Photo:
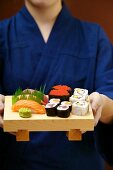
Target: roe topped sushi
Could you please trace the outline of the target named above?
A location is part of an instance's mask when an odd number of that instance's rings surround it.
[[[72,90],[69,86],[65,85],[58,85],[51,87],[56,90],[63,90],[71,92],[70,91]]]

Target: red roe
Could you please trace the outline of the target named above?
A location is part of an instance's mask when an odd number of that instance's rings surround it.
[[[49,95],[62,96],[69,96],[69,92],[66,90],[51,90],[49,94]]]
[[[59,90],[71,91],[71,88],[69,86],[63,85],[57,85],[52,87],[54,88],[52,89]]]

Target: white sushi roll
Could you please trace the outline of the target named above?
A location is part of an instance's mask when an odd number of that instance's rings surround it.
[[[71,106],[73,104],[69,101],[64,101],[60,103],[62,104],[60,105],[64,105]]]
[[[88,95],[88,90],[86,89],[79,88],[75,88],[74,90],[74,94],[87,95]]]
[[[89,103],[85,101],[77,101],[73,103],[72,106],[72,114],[80,116],[86,115],[88,113],[89,107]]]
[[[49,100],[49,103],[53,103],[58,104],[60,103],[60,99],[54,98],[53,98]]]
[[[64,118],[65,118],[69,117],[70,113],[70,111],[69,106],[63,105],[59,105],[57,108],[57,116]]]
[[[86,89],[79,88],[75,88],[74,91],[74,95],[81,95],[85,97],[86,100],[88,96],[88,90]]]
[[[45,107],[47,116],[57,116],[56,107],[57,109],[57,103],[47,103]]]
[[[86,96],[81,95],[79,94],[75,94],[77,95],[72,95],[69,99],[69,101],[73,103],[79,101],[85,101],[86,100]]]
[[[61,105],[64,106],[69,106],[70,111],[71,113],[72,107],[72,102],[68,101],[65,101],[61,102]]]

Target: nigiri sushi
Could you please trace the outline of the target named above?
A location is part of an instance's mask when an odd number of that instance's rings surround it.
[[[15,112],[19,111],[20,108],[28,108],[32,110],[34,114],[35,113],[40,114],[45,114],[46,112],[46,111],[43,105],[40,104],[35,101],[31,100],[21,100],[17,101],[13,106],[12,104],[12,110]]]
[[[51,90],[49,94],[49,99],[56,98],[60,99],[61,101],[68,100],[69,100],[69,96],[70,96],[69,92],[64,90]]]

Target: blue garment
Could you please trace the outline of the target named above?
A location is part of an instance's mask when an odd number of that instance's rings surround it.
[[[107,125],[100,122],[99,123],[95,130],[96,134],[96,139],[98,150],[102,156],[104,160],[105,159],[112,167],[113,165],[113,124],[111,124]]]
[[[19,86],[23,89],[28,88],[38,88],[42,85],[46,84],[46,92],[47,94],[52,86],[58,84],[66,84],[73,88],[77,87],[89,89],[89,93],[97,91],[113,98],[113,71],[112,48],[110,43],[103,30],[98,25],[80,21],[72,16],[64,5],[63,8],[54,25],[48,40],[46,44],[36,23],[26,8],[24,7],[13,17],[0,23],[0,62],[2,63],[1,76],[0,80],[1,82],[1,90],[4,95],[11,95]],[[9,134],[4,134],[1,129],[0,138],[0,149],[2,146],[2,151],[0,151],[1,157],[3,157],[3,170],[56,170],[103,170],[103,163],[96,149],[95,144],[94,135],[91,131],[83,135],[83,140],[80,142],[72,142],[68,141],[65,132],[34,132],[30,134],[31,142],[16,142],[15,137]]]

